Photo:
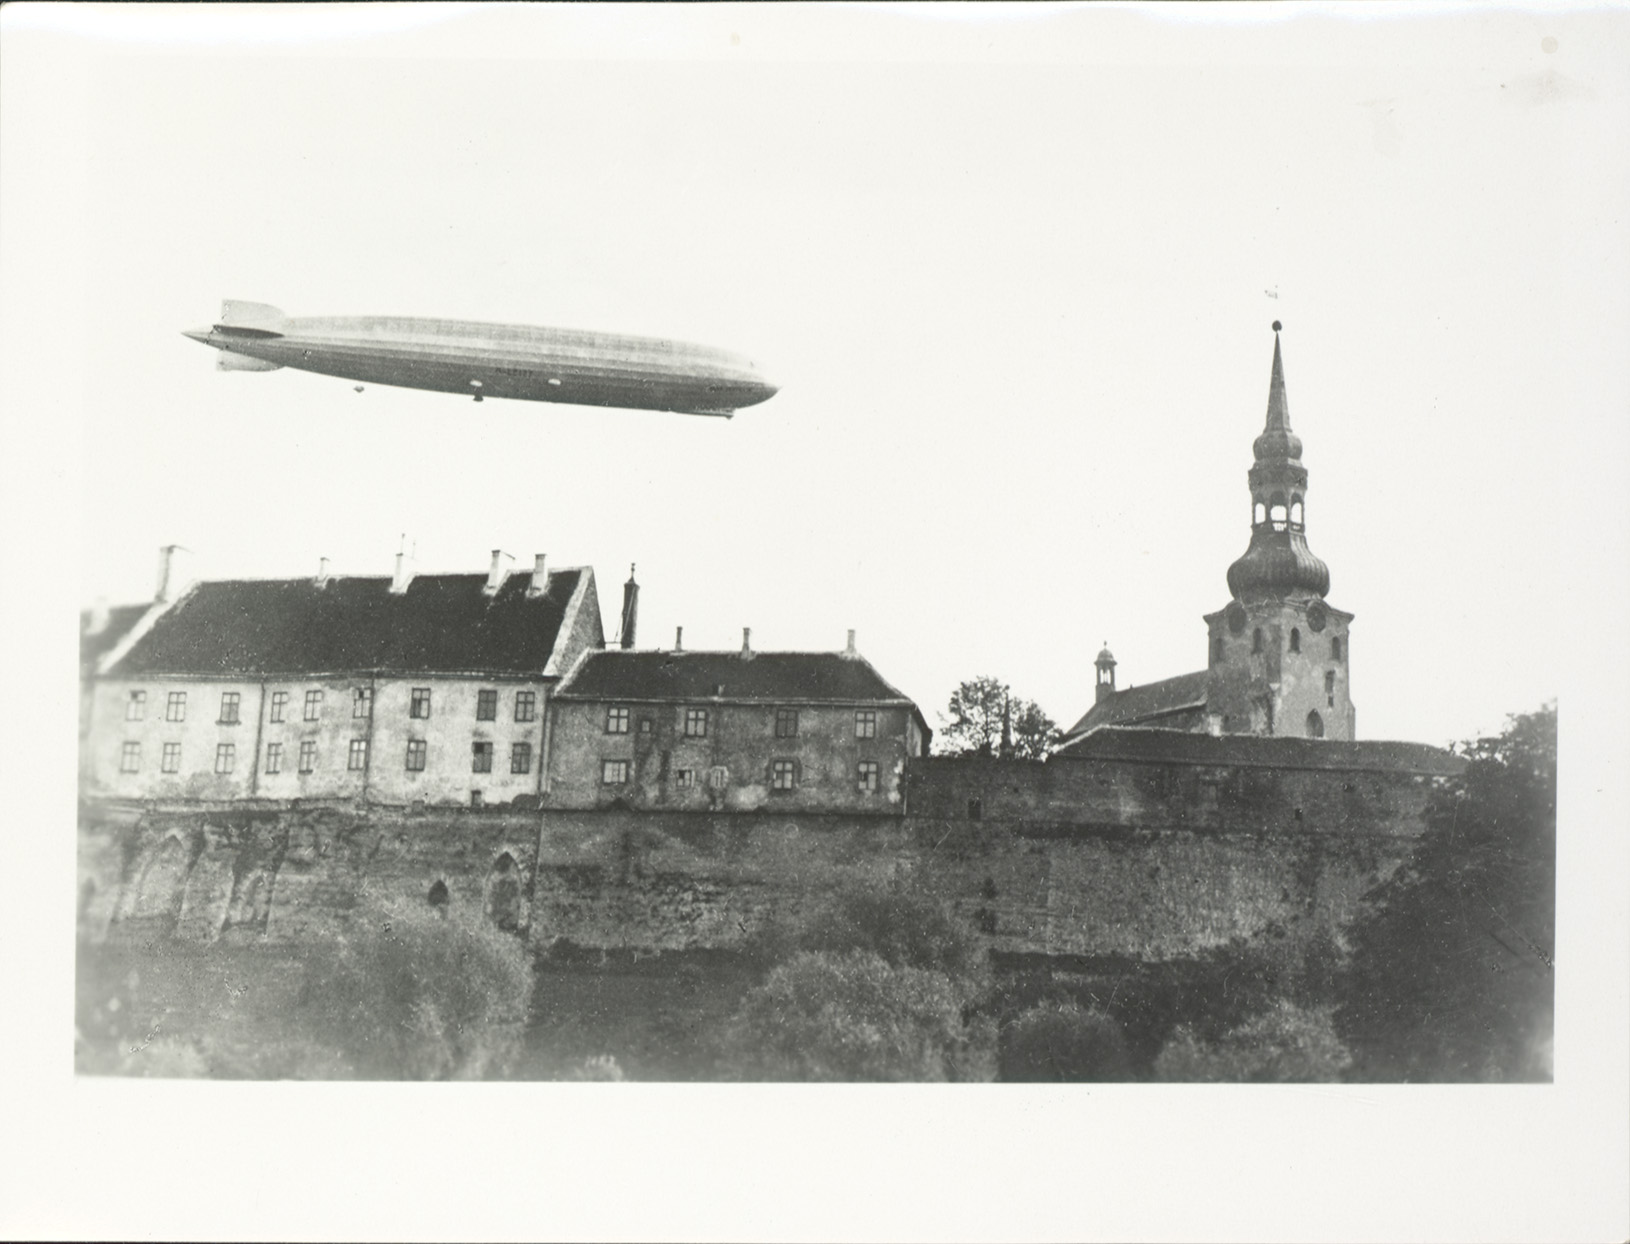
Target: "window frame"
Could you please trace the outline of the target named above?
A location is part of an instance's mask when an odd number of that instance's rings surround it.
[[[352,720],[371,718],[373,705],[374,689],[370,687],[353,687],[353,709]]]
[[[269,722],[275,724],[281,724],[285,722],[287,706],[290,698],[290,693],[286,691],[273,691],[271,697],[269,716]]]
[[[268,742],[262,772],[268,775],[274,775],[282,773],[282,766],[283,742]]]
[[[168,774],[180,773],[181,767],[181,743],[177,741],[168,741],[163,743],[161,754],[161,773]]]
[[[126,702],[125,721],[145,721],[145,715],[147,694],[146,690],[129,690]]]
[[[429,720],[432,712],[431,687],[412,687],[410,693],[409,720]]]
[[[476,720],[496,722],[498,706],[498,690],[489,688],[477,689]]]
[[[779,708],[775,708],[774,737],[779,739],[794,738],[798,737],[799,717],[799,710],[795,708]]]
[[[352,772],[366,771],[368,764],[369,743],[367,739],[354,738],[349,740],[347,758],[347,771]]]
[[[855,739],[873,739],[877,738],[878,716],[878,711],[874,709],[857,709],[855,715]]]
[[[187,698],[187,691],[172,691],[167,693],[165,719],[169,723],[182,723],[186,721]]]
[[[523,774],[530,774],[532,770],[532,743],[525,741],[512,742],[511,751],[511,766],[510,771],[511,775]]]
[[[231,774],[235,769],[236,753],[236,744],[229,742],[222,742],[217,744],[214,765],[214,773],[218,776]]]
[[[236,691],[222,691],[217,725],[234,725],[241,724],[241,693]]]
[[[537,693],[532,690],[521,690],[516,692],[514,721],[519,722],[532,722],[536,720],[536,703]]]
[[[675,780],[676,788],[683,789],[694,789],[697,785],[695,768],[683,767],[676,770],[676,776]]]
[[[427,740],[421,739],[409,739],[406,744],[405,771],[418,773],[427,770]]]
[[[874,794],[879,792],[881,788],[881,768],[879,762],[868,760],[861,760],[857,766],[857,780],[858,790],[862,793]]]
[[[490,740],[472,740],[472,773],[490,774],[493,770],[494,746]]]
[[[324,699],[324,693],[322,689],[309,689],[305,692],[303,706],[302,721],[308,723],[321,721]]]
[[[707,738],[708,734],[710,709],[703,707],[696,707],[688,706],[684,708],[683,737],[688,738]]]
[[[141,742],[132,740],[124,740],[121,748],[119,773],[124,774],[132,774],[140,772],[141,756]]]
[[[603,733],[610,735],[626,735],[630,732],[631,716],[630,708],[623,705],[609,705],[606,710]]]
[[[770,763],[770,789],[772,793],[786,793],[798,789],[798,762],[793,758],[773,758]]]
[[[631,762],[626,759],[618,758],[610,759],[602,758],[601,786],[618,786],[628,784],[631,770]],[[618,773],[617,777],[613,778],[613,772]]]
[[[316,741],[311,739],[301,740],[298,758],[297,769],[298,774],[308,774],[316,771]]]

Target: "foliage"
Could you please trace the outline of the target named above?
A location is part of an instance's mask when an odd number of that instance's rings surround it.
[[[587,1058],[572,1071],[568,1078],[574,1081],[609,1082],[620,1082],[625,1080],[624,1074],[615,1057],[610,1055],[595,1055]]]
[[[1264,1083],[1339,1081],[1353,1060],[1335,1033],[1329,1007],[1305,1008],[1283,999],[1267,1011],[1234,1028],[1217,1041],[1208,1043],[1190,1024],[1178,1027],[1154,1063],[1155,1078],[1162,1081]]]
[[[1427,810],[1428,829],[1410,862],[1370,894],[1351,934],[1352,958],[1338,981],[1337,1030],[1354,1053],[1353,1079],[1403,1081],[1548,1080],[1553,1011],[1555,896],[1556,709],[1554,704],[1510,719],[1504,732],[1460,747],[1469,764],[1463,776],[1433,796]]]
[[[398,900],[364,899],[345,932],[311,959],[301,996],[317,1030],[346,1054],[359,1073],[372,1078],[423,1079],[477,1078],[504,1074],[519,1052],[534,980],[522,942],[484,922]]]
[[[1047,1001],[1026,1010],[1003,1029],[1000,1058],[1000,1079],[1009,1082],[1095,1082],[1135,1080],[1136,1076],[1120,1025],[1102,1010],[1083,1008],[1073,1001]]]
[[[1008,685],[993,677],[982,676],[961,683],[951,697],[936,742],[940,754],[995,756],[1009,754],[1004,747],[1004,735],[1010,743],[1012,756],[1030,759],[1043,759],[1061,739],[1063,733],[1035,702],[1013,696]]]
[[[976,988],[987,974],[987,953],[983,942],[966,923],[954,919],[942,904],[916,895],[884,888],[874,887],[846,891],[822,905],[803,926],[772,935],[779,944],[779,959],[802,950],[837,954],[869,950],[894,967],[909,967],[941,972]]]
[[[990,1048],[993,1034],[987,1021],[964,1022],[962,992],[944,972],[894,965],[869,950],[840,953],[801,952],[771,972],[765,983],[747,994],[725,1037],[725,1055],[732,1073],[744,1079],[834,1081],[933,1081],[990,1079],[994,1071]]]

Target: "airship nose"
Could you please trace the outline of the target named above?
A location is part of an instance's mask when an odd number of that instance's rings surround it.
[[[183,335],[193,340],[203,343],[208,344],[212,333],[211,329],[207,328],[198,330],[184,330]]]

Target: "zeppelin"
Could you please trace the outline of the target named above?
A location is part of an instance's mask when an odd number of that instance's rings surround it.
[[[252,302],[225,301],[219,323],[184,335],[218,349],[220,370],[268,371],[286,367],[362,382],[472,395],[476,401],[491,397],[729,417],[739,408],[763,402],[777,392],[749,360],[725,350],[664,339],[566,329],[437,319],[394,317],[286,317],[278,308]]]

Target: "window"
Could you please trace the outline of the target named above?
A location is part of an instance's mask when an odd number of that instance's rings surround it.
[[[1331,656],[1333,660],[1340,661],[1342,658],[1342,639],[1338,636],[1333,636],[1331,640]]]
[[[223,692],[221,695],[220,712],[217,724],[239,724],[240,692]]]
[[[777,709],[775,713],[775,738],[789,738],[796,737],[798,732],[798,711],[794,709]]]
[[[1310,711],[1306,720],[1306,735],[1311,738],[1322,738],[1324,734],[1324,728],[1322,720],[1316,711]]]
[[[185,718],[187,693],[182,691],[168,693],[167,697],[165,721],[170,722],[183,722]]]
[[[353,739],[349,741],[348,760],[348,771],[361,771],[367,768],[368,750],[368,741],[364,739]]]
[[[475,741],[472,745],[472,772],[481,773],[490,773],[492,769],[494,747],[490,741]]]
[[[493,689],[478,690],[477,699],[476,719],[482,721],[495,721],[497,713],[497,691]]]
[[[145,719],[146,694],[144,690],[129,692],[126,706],[125,721],[140,721]]]
[[[782,791],[792,790],[796,783],[796,765],[794,761],[789,759],[773,760],[771,766],[771,790]]]
[[[627,734],[629,729],[630,714],[628,707],[618,707],[614,706],[607,709],[605,732],[609,734]]]
[[[532,748],[530,743],[523,742],[512,744],[511,759],[511,774],[526,774],[530,772],[532,760]]]
[[[120,769],[120,773],[134,773],[139,771],[141,754],[141,744],[137,742],[126,742],[122,745]]]
[[[1263,634],[1262,629],[1258,628],[1253,631],[1252,653],[1261,653],[1263,650]]]
[[[286,708],[289,698],[289,693],[284,691],[277,691],[272,694],[269,720],[273,723],[282,723],[285,719]]]
[[[164,743],[161,761],[161,772],[173,774],[179,772],[181,759],[181,745],[176,742]]]
[[[648,716],[642,716],[639,720],[639,724],[638,728],[641,735],[650,735],[653,731],[653,720]]]
[[[1293,627],[1290,634],[1289,647],[1290,652],[1295,653],[1300,653],[1300,636],[1299,629]]]
[[[876,737],[877,721],[877,714],[875,710],[857,710],[855,718],[855,738],[860,739],[870,739]]]
[[[425,740],[408,740],[407,747],[405,769],[410,772],[423,772],[426,767],[426,755],[427,745]]]
[[[353,719],[365,719],[371,716],[373,696],[373,689],[369,687],[359,687],[353,689]]]
[[[473,808],[478,808],[483,806],[483,793],[479,790],[472,790],[470,793],[470,806]]]
[[[1325,690],[1327,698],[1327,707],[1334,707],[1334,689],[1336,676],[1334,671],[1326,671],[1325,678]]]
[[[214,770],[216,774],[230,774],[235,767],[235,745],[231,743],[220,743],[217,747]]]
[[[515,708],[515,721],[520,722],[530,722],[536,719],[536,693],[532,691],[520,691],[516,693]]]
[[[281,772],[283,745],[279,743],[271,743],[267,745],[264,771],[268,774],[276,774]]]
[[[431,714],[431,688],[413,688],[411,692],[410,718],[417,719],[428,719]]]
[[[875,793],[879,786],[879,766],[877,762],[865,761],[859,763],[858,770],[858,789],[865,793]]]
[[[1219,664],[1223,662],[1224,658],[1224,647],[1225,643],[1224,636],[1218,634],[1213,641],[1213,662]]]
[[[427,895],[427,902],[434,909],[445,909],[449,903],[449,894],[447,886],[443,880],[438,879],[430,888]]]
[[[685,713],[683,732],[686,737],[706,738],[708,726],[708,710],[701,708],[686,708]]]
[[[299,756],[299,772],[305,774],[313,772],[315,768],[316,754],[316,743],[312,740],[301,741]]]
[[[604,760],[602,766],[602,783],[606,785],[619,785],[624,784],[628,781],[629,762],[625,760]]]
[[[677,787],[686,789],[693,788],[696,784],[696,774],[693,768],[682,768],[677,770],[676,783]]]
[[[304,702],[303,721],[312,722],[320,720],[324,695],[323,690],[309,690],[305,693]]]

